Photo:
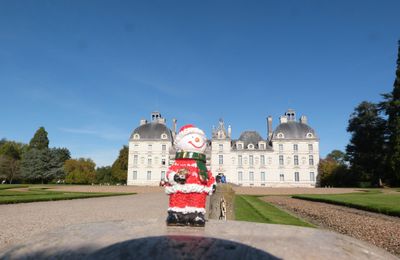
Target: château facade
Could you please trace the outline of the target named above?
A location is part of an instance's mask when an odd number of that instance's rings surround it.
[[[294,110],[289,109],[283,116],[279,117],[279,124],[273,131],[271,115],[267,119],[267,135],[265,139],[256,131],[243,131],[238,139],[233,139],[231,125],[226,128],[222,118],[219,122],[218,127],[212,129],[212,138],[208,142],[208,146],[206,150],[207,164],[214,175],[225,174],[227,182],[245,186],[286,187],[315,187],[318,173],[319,151],[319,139],[314,129],[309,126],[305,116],[301,116],[300,120],[296,121],[296,114]],[[173,162],[175,154],[174,142],[177,121],[173,119],[172,131],[166,125],[166,121],[159,112],[152,112],[150,123],[142,119],[139,126],[133,132],[129,140],[128,176],[127,185],[158,185],[161,179],[165,178],[166,171]]]

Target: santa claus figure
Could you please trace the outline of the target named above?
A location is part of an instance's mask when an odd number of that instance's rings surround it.
[[[204,132],[200,129],[192,125],[185,125],[180,130],[175,139],[175,146],[177,150],[175,161],[169,168],[166,175],[166,180],[165,191],[170,196],[167,221],[167,225],[172,226],[205,226],[205,213],[206,199],[207,195],[211,195],[215,184],[215,180],[211,173],[206,167],[206,157],[204,153],[207,139]]]

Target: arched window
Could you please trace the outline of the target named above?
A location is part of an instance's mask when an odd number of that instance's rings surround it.
[[[137,134],[134,134],[133,138],[136,140],[140,139],[140,135],[136,133]]]

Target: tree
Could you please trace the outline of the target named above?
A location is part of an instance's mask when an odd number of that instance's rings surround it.
[[[14,180],[19,178],[20,168],[20,161],[6,155],[0,155],[0,178],[5,179],[11,184]]]
[[[94,183],[96,179],[95,164],[91,159],[87,159],[82,158],[78,159],[70,159],[66,161],[65,160],[64,169],[66,173],[67,174],[65,179],[66,183],[83,184],[89,184]]]
[[[110,184],[115,182],[113,180],[111,166],[106,166],[104,167],[100,167],[96,169],[96,183],[103,184]]]
[[[352,186],[355,184],[353,179],[349,172],[347,165],[345,162],[345,153],[339,150],[334,150],[327,155],[325,159],[321,159],[318,166],[319,185],[323,187],[326,186],[343,187],[347,187]]]
[[[398,55],[397,62],[396,77],[394,83],[392,92],[383,95],[384,101],[380,104],[383,110],[387,116],[387,138],[386,142],[387,146],[386,154],[387,172],[386,178],[390,184],[395,185],[400,185],[400,40],[398,43]]]
[[[121,183],[126,183],[127,181],[128,160],[128,156],[129,150],[128,146],[122,146],[124,147],[120,150],[119,155],[115,162],[113,163],[112,168],[112,176],[115,181]]]
[[[36,132],[33,137],[30,141],[29,146],[29,148],[34,148],[40,150],[41,150],[45,149],[49,147],[49,143],[48,134],[45,129],[44,127],[40,127]]]
[[[326,157],[326,159],[330,159],[334,160],[337,164],[344,165],[345,165],[346,155],[345,153],[339,150],[332,150]]]
[[[12,141],[8,141],[2,138],[0,148],[0,177],[6,179],[10,183],[19,178],[20,168],[20,160],[25,149],[26,145]]]
[[[21,161],[21,174],[24,179],[29,182],[37,183],[38,182],[43,184],[49,180],[49,171],[51,156],[50,149],[44,149],[40,150],[35,148],[31,148],[26,152],[24,154]]]
[[[50,150],[50,159],[48,168],[49,170],[47,174],[46,175],[49,180],[58,180],[65,179],[66,174],[64,170],[64,162],[71,158],[70,155],[70,151],[66,148],[53,148],[51,149]]]
[[[346,154],[350,163],[350,170],[352,175],[360,184],[364,183],[368,185],[378,186],[384,173],[384,146],[385,120],[379,116],[379,112],[378,105],[376,104],[364,101],[356,107],[349,120],[349,124],[347,130],[352,135],[349,143],[346,148]]]

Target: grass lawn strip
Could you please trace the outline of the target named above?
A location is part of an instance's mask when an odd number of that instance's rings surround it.
[[[297,195],[291,196],[294,198],[327,203],[344,206],[388,215],[400,217],[400,194],[394,193],[384,193],[378,190],[367,190],[363,193],[335,194],[324,195],[320,194],[316,195]]]
[[[43,201],[48,201],[65,200],[86,198],[103,197],[112,196],[131,195],[135,193],[124,193],[84,192],[72,192],[54,191],[50,191],[45,188],[31,188],[27,191],[23,191],[5,190],[7,189],[0,190],[0,204],[8,204],[21,203]]]
[[[235,216],[236,220],[248,221],[255,222],[277,224],[294,225],[299,226],[314,227],[314,226],[295,217],[285,212],[266,202],[262,201],[256,196],[244,195],[237,195],[235,198]]]
[[[17,188],[28,188],[29,186],[30,185],[16,184],[3,184],[1,185],[0,186],[0,190],[12,189]]]

